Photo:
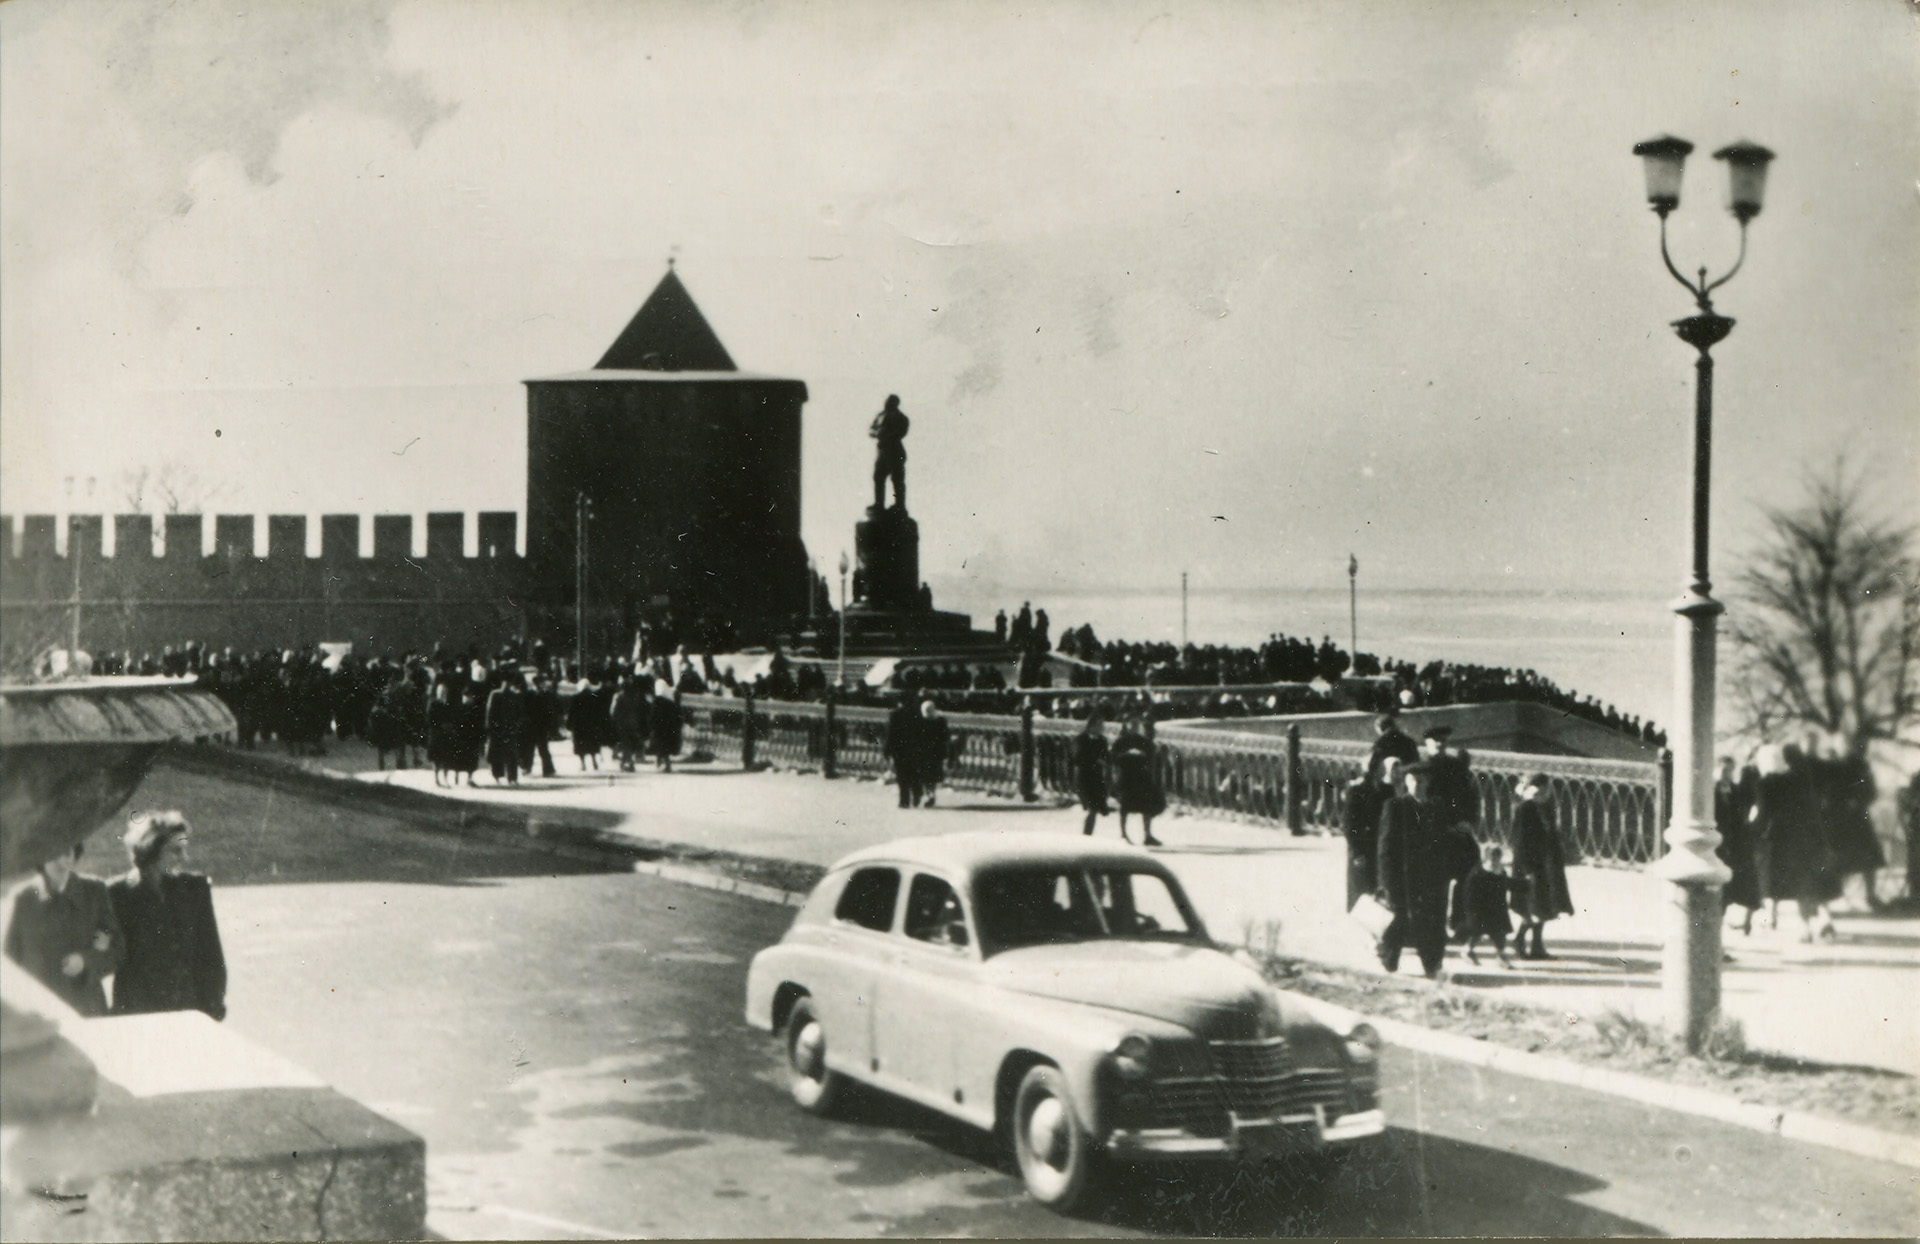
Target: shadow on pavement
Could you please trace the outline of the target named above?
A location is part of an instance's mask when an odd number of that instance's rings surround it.
[[[1492,1148],[1392,1128],[1379,1143],[1342,1163],[1298,1159],[1249,1165],[1185,1164],[1111,1168],[1102,1194],[1082,1218],[1125,1230],[1184,1236],[1368,1235],[1373,1236],[1483,1235],[1594,1236],[1658,1234],[1650,1225],[1586,1206],[1576,1199],[1607,1184],[1575,1170]],[[942,1174],[978,1173],[961,1194],[973,1204],[945,1202],[887,1224],[887,1235],[950,1235],[962,1223],[971,1234],[1028,1234],[1031,1212],[1010,1156],[996,1138],[932,1111],[874,1090],[850,1086],[832,1120],[810,1117],[791,1104],[779,1086],[778,1063],[767,1037],[735,1030],[658,1048],[647,1075],[682,1087],[671,1096],[601,1102],[567,1109],[567,1117],[621,1117],[695,1138],[727,1135],[784,1145],[789,1152],[829,1159],[839,1185],[864,1188],[895,1187]],[[737,1069],[743,1063],[765,1067],[756,1088],[742,1086]]]
[[[631,861],[610,851],[558,851],[533,839],[579,835],[583,840],[620,822],[618,814],[520,805],[479,807],[398,788],[341,782],[285,768],[231,760],[235,753],[194,748],[165,752],[127,806],[127,812],[176,807],[192,822],[192,860],[219,885],[379,882],[437,885],[473,885],[515,877],[575,875],[631,871]],[[120,841],[125,819],[115,817],[93,835],[84,858],[87,872],[106,873],[124,869],[129,862]],[[547,819],[564,820],[564,829],[555,829]]]

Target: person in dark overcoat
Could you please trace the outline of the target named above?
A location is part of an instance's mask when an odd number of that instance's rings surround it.
[[[1769,901],[1771,922],[1778,929],[1778,903],[1791,900],[1798,908],[1803,924],[1800,940],[1809,943],[1817,936],[1832,936],[1831,916],[1824,908],[1838,893],[1837,881],[1820,817],[1820,796],[1811,771],[1797,747],[1763,746],[1756,760],[1760,775],[1750,819],[1761,894]]]
[[[654,681],[649,717],[649,747],[658,769],[671,773],[673,757],[680,751],[682,743],[682,726],[679,703],[672,684],[663,679]]]
[[[1376,770],[1370,761],[1368,770],[1349,784],[1342,820],[1342,830],[1347,846],[1347,910],[1351,911],[1361,896],[1375,893],[1378,888],[1377,841],[1381,810],[1392,794],[1404,761],[1393,755],[1386,755]]]
[[[1085,814],[1083,834],[1092,835],[1098,817],[1110,811],[1107,776],[1108,772],[1109,751],[1102,714],[1096,708],[1088,717],[1081,731],[1074,737],[1073,757],[1078,797]]]
[[[1471,774],[1469,756],[1464,752],[1450,749],[1446,744],[1452,732],[1450,727],[1436,726],[1423,732],[1420,749],[1422,760],[1431,772],[1431,797],[1448,825],[1462,827],[1470,836],[1478,825],[1480,804],[1477,786]]]
[[[1377,785],[1382,783],[1386,760],[1392,759],[1400,765],[1414,764],[1420,757],[1420,745],[1401,730],[1397,716],[1390,711],[1375,717],[1376,737],[1372,745],[1364,777],[1368,782]]]
[[[1521,919],[1514,946],[1522,958],[1539,961],[1553,958],[1544,947],[1544,924],[1558,916],[1574,914],[1565,869],[1565,851],[1556,828],[1549,779],[1545,773],[1534,773],[1523,779],[1515,789],[1520,801],[1515,805],[1512,832],[1512,909]]]
[[[1879,905],[1874,888],[1874,875],[1887,861],[1872,822],[1871,810],[1878,793],[1870,762],[1856,749],[1840,747],[1837,754],[1819,758],[1814,771],[1823,794],[1824,828],[1838,887],[1844,888],[1846,878],[1856,874],[1863,876],[1865,899],[1870,907]]]
[[[383,689],[369,716],[366,729],[366,741],[377,750],[377,768],[384,771],[387,753],[395,752],[395,769],[405,769],[407,765],[409,698],[412,689],[403,676],[397,674]]]
[[[1732,875],[1722,890],[1723,908],[1728,914],[1729,926],[1733,924],[1732,908],[1740,908],[1738,927],[1743,934],[1750,934],[1754,911],[1760,907],[1761,898],[1754,856],[1752,829],[1749,819],[1757,788],[1758,772],[1751,764],[1737,772],[1733,757],[1722,755],[1720,759],[1715,788],[1715,826],[1722,839],[1715,853]]]
[[[921,735],[919,745],[921,764],[919,779],[919,790],[927,807],[934,807],[937,788],[943,780],[950,741],[949,723],[931,698],[922,704]]]
[[[5,934],[4,953],[83,1016],[96,1017],[109,1013],[103,979],[116,973],[124,957],[125,941],[105,882],[73,871],[85,845],[80,843],[41,865],[36,877],[18,892]]]
[[[605,696],[596,678],[590,673],[583,673],[581,686],[566,707],[565,721],[582,773],[590,766],[597,771],[607,725],[607,712]]]
[[[458,763],[460,748],[460,707],[453,697],[451,685],[444,681],[436,683],[427,716],[427,757],[433,769],[436,787],[446,785]]]
[[[526,695],[526,712],[521,755],[523,769],[532,774],[535,756],[539,759],[541,776],[554,777],[556,772],[550,748],[551,741],[559,731],[561,712],[558,695],[548,677],[543,672],[535,675],[533,687]]]
[[[457,720],[458,734],[457,738],[458,752],[454,768],[465,776],[468,787],[473,785],[473,775],[483,763],[486,741],[485,708],[483,684],[468,682],[461,692],[460,711]]]
[[[1126,832],[1127,817],[1130,812],[1141,815],[1143,827],[1143,843],[1148,846],[1161,845],[1151,832],[1153,818],[1165,810],[1166,800],[1159,781],[1155,745],[1138,722],[1128,719],[1111,749],[1110,762],[1113,778],[1113,788],[1119,813],[1119,827],[1123,841],[1130,841]]]
[[[1433,769],[1424,761],[1403,769],[1406,793],[1390,799],[1382,809],[1378,840],[1379,898],[1395,915],[1381,936],[1378,948],[1380,963],[1389,973],[1397,971],[1402,950],[1410,944],[1419,956],[1426,976],[1437,979],[1444,963],[1447,939],[1448,891],[1457,867],[1457,851],[1442,809],[1432,795]]]
[[[486,703],[485,722],[487,759],[495,784],[518,785],[521,738],[525,719],[524,698],[518,669],[505,664],[497,670],[498,684],[489,695]]]
[[[134,862],[132,870],[108,885],[113,912],[125,937],[125,956],[115,977],[112,1012],[119,1015],[197,1009],[217,1020],[224,1019],[227,972],[207,876],[187,869],[190,825],[178,811],[135,814],[124,839]]]
[[[609,702],[609,716],[614,754],[622,771],[632,772],[644,750],[650,698],[650,693],[641,689],[639,677],[631,673],[619,676]]]
[[[889,711],[883,753],[892,764],[897,790],[898,806],[902,808],[917,807],[920,801],[919,785],[924,768],[922,743],[924,731],[924,719],[920,711],[917,696],[911,696]]]

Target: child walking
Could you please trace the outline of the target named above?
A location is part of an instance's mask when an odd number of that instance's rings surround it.
[[[1470,962],[1478,966],[1477,943],[1483,937],[1490,939],[1503,966],[1513,967],[1505,944],[1513,929],[1508,909],[1512,881],[1506,872],[1503,849],[1499,844],[1489,843],[1481,847],[1480,860],[1462,882],[1461,918],[1455,933],[1466,941],[1466,955]]]

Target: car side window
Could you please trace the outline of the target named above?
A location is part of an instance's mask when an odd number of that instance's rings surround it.
[[[835,918],[872,930],[885,933],[891,929],[900,882],[899,872],[894,868],[862,868],[853,874],[843,891],[835,910]]]
[[[924,873],[915,876],[909,891],[903,930],[908,938],[951,947],[963,947],[971,943],[959,898],[950,884],[941,878]]]

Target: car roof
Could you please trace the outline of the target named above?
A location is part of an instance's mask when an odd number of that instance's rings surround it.
[[[1079,834],[994,830],[981,830],[942,835],[903,838],[857,850],[834,863],[832,872],[867,863],[889,863],[932,867],[961,878],[1003,865],[1016,864],[1068,865],[1087,867],[1116,867],[1167,874],[1166,868],[1143,849],[1119,844],[1091,843]]]

